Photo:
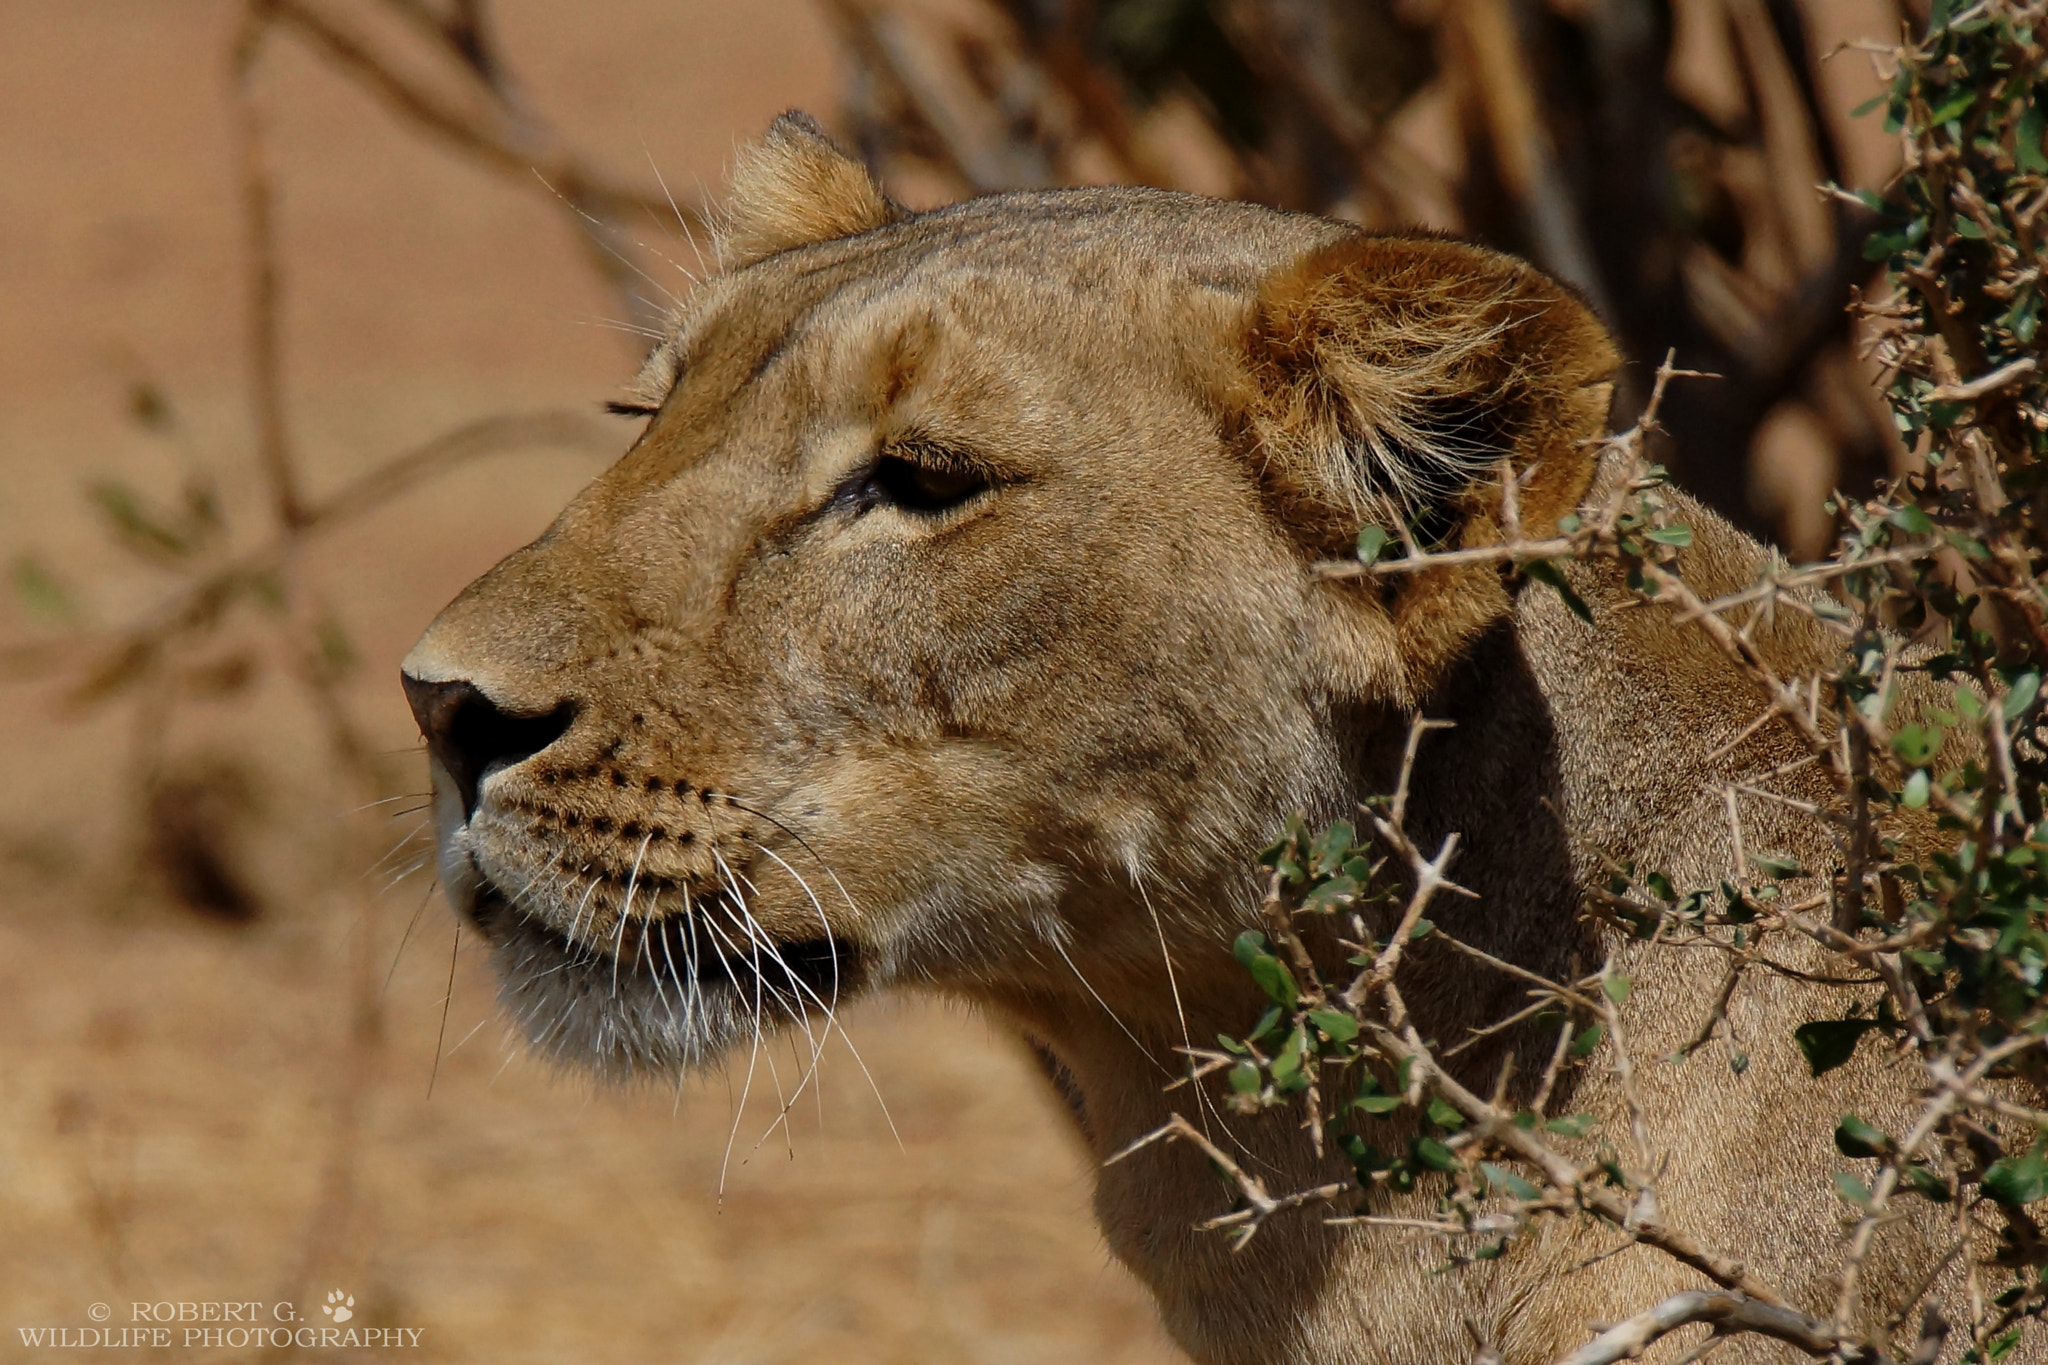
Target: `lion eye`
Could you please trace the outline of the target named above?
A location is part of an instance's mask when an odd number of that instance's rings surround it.
[[[882,499],[908,511],[928,514],[948,510],[965,502],[990,486],[986,478],[972,470],[939,468],[891,455],[884,455],[877,460],[871,476],[873,486]]]

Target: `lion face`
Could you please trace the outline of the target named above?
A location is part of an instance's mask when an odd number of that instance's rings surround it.
[[[1003,196],[907,219],[806,125],[785,118],[736,184],[735,266],[703,288],[642,376],[651,415],[642,437],[532,545],[507,558],[448,607],[404,663],[405,684],[432,751],[442,876],[456,904],[492,947],[511,1007],[544,1050],[615,1074],[696,1064],[767,1022],[819,1017],[855,992],[906,980],[982,996],[1078,989],[1068,964],[1085,954],[1096,990],[1158,966],[1161,934],[1225,941],[1250,904],[1240,865],[1291,811],[1332,809],[1352,793],[1350,718],[1414,704],[1443,662],[1508,607],[1498,574],[1442,571],[1397,592],[1317,580],[1310,567],[1369,520],[1436,515],[1456,538],[1486,539],[1501,458],[1523,469],[1522,516],[1553,519],[1575,501],[1591,457],[1572,448],[1604,412],[1605,341],[1574,302],[1525,267],[1445,242],[1373,242],[1322,221],[1138,190]],[[1575,345],[1560,376],[1529,365],[1529,346]],[[1379,324],[1357,322],[1359,280],[1377,282]]]

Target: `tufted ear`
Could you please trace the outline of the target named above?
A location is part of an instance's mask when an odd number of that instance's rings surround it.
[[[1431,237],[1358,237],[1320,248],[1274,273],[1261,288],[1247,345],[1251,386],[1245,410],[1253,452],[1276,513],[1311,555],[1348,556],[1363,526],[1380,526],[1399,545],[1403,527],[1420,543],[1448,548],[1496,543],[1502,536],[1501,460],[1510,460],[1517,475],[1517,510],[1526,535],[1546,537],[1582,497],[1594,470],[1620,357],[1604,328],[1577,296],[1522,261],[1470,245]],[[1475,636],[1511,607],[1499,567],[1481,563],[1348,588],[1352,617],[1369,616],[1382,685],[1412,703]]]
[[[839,150],[809,115],[791,110],[776,118],[761,142],[741,149],[732,173],[724,223],[718,237],[719,257],[727,269],[735,269],[795,246],[854,235],[902,219],[906,211],[888,199],[865,167]]]

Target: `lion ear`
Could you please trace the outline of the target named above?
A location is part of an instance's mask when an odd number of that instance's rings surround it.
[[[1256,472],[1282,528],[1313,558],[1349,558],[1363,527],[1379,526],[1398,547],[1405,535],[1426,549],[1496,544],[1504,536],[1503,461],[1514,471],[1518,517],[1525,536],[1547,537],[1582,498],[1595,470],[1619,357],[1604,327],[1572,292],[1514,258],[1444,239],[1352,237],[1314,251],[1270,275],[1260,290],[1246,346],[1249,389],[1240,407]],[[1482,633],[1513,610],[1509,579],[1499,564],[1469,561],[1391,578],[1323,581],[1314,597],[1321,615],[1319,665],[1335,690],[1418,707]]]
[[[1253,392],[1249,417],[1262,467],[1284,516],[1319,553],[1342,552],[1368,524],[1437,545],[1484,543],[1497,537],[1503,457],[1517,470],[1519,515],[1530,534],[1544,536],[1577,504],[1591,477],[1620,358],[1604,327],[1572,292],[1518,259],[1437,237],[1358,237],[1313,251],[1267,278],[1260,292],[1249,343]]]
[[[791,110],[776,118],[761,142],[741,149],[732,173],[724,223],[718,238],[719,256],[726,268],[736,269],[792,247],[854,235],[898,220],[907,214],[886,196],[863,164],[843,153],[808,114]]]

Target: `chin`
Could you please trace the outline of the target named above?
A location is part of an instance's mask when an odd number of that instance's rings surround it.
[[[651,919],[625,918],[602,943],[572,938],[525,908],[473,868],[457,901],[464,919],[487,944],[500,985],[500,999],[536,1052],[561,1065],[614,1081],[670,1076],[710,1066],[730,1050],[792,1026],[814,1033],[860,988],[862,973],[858,947],[837,937],[777,942],[719,892],[708,893],[685,913]]]

